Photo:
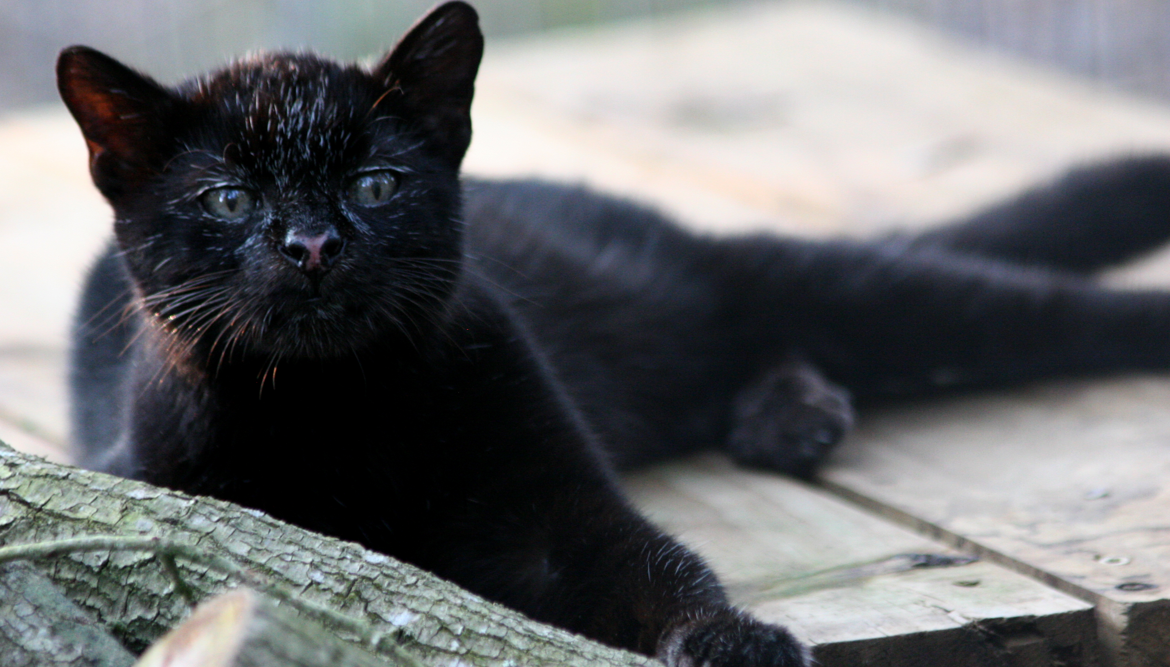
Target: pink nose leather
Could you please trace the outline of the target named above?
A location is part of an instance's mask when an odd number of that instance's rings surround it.
[[[302,271],[306,273],[322,273],[328,270],[340,255],[344,247],[344,243],[335,231],[331,229],[325,232],[313,235],[295,231],[289,231],[285,236],[281,251],[287,257]]]

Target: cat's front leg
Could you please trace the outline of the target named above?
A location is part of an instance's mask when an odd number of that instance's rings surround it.
[[[761,622],[730,605],[717,579],[701,558],[650,524],[629,507],[612,485],[579,468],[576,474],[545,468],[554,476],[528,480],[523,494],[474,490],[474,503],[436,528],[431,556],[418,563],[480,594],[542,620],[611,645],[656,657],[672,667],[805,667],[808,651],[785,629]]]
[[[616,567],[611,579],[627,591],[626,607],[642,629],[638,650],[651,654],[670,667],[804,667],[809,664],[808,650],[784,628],[762,622],[731,606],[715,576],[701,558],[655,528],[634,513],[623,520],[631,523],[623,532],[633,539],[614,544],[620,555],[612,561]],[[622,609],[598,610],[604,624],[621,617]]]
[[[420,469],[443,469],[441,480],[427,487],[433,518],[419,525],[420,534],[403,539],[407,559],[480,594],[539,619],[611,645],[658,657],[676,667],[803,667],[805,650],[786,630],[760,622],[733,608],[714,574],[698,556],[644,519],[624,497],[597,440],[523,333],[503,308],[488,302],[465,320],[479,324],[475,334],[458,319],[450,331],[459,351],[429,403],[437,413],[425,415],[427,427],[418,431],[433,442],[410,449],[421,457]],[[459,338],[474,335],[475,346]]]

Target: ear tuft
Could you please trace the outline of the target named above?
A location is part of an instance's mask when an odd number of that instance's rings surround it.
[[[96,185],[109,198],[113,198],[145,176],[158,166],[162,151],[168,142],[167,121],[173,105],[173,96],[150,78],[138,73],[106,55],[89,47],[73,46],[62,51],[57,61],[57,82],[62,99],[80,127],[89,148],[91,174]]]
[[[398,95],[397,103],[406,111],[407,119],[415,122],[431,136],[432,141],[457,168],[471,139],[470,108],[474,92],[474,82],[483,51],[483,37],[478,25],[478,16],[475,10],[465,2],[455,1],[440,5],[418,21],[371,73],[389,93]]]

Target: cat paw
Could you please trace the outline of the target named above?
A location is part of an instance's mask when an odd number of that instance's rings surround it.
[[[763,623],[735,610],[729,609],[717,615],[684,623],[674,630],[661,642],[656,657],[668,667],[807,667],[811,662],[808,650],[783,628]]]
[[[852,427],[854,416],[849,392],[823,378],[815,368],[803,361],[789,361],[772,369],[737,393],[733,408],[732,424],[727,443],[728,452],[741,464],[783,472],[801,478],[809,478],[831,450]]]

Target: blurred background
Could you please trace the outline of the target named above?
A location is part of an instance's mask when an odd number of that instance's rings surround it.
[[[58,49],[77,42],[92,45],[170,82],[181,75],[213,67],[230,56],[258,48],[311,48],[340,58],[357,59],[382,51],[434,1],[421,0],[117,0],[0,0],[0,112],[57,100],[51,69]],[[1170,2],[1163,0],[853,0],[887,12],[909,16],[967,40],[1047,63],[1124,90],[1164,98],[1170,95]],[[692,8],[747,4],[751,0],[481,0],[475,3],[490,38],[642,17],[652,21]]]
[[[342,59],[358,59],[382,52],[437,0],[55,0],[0,0],[0,110],[55,100],[52,65],[61,47],[76,43],[87,44],[149,71],[163,81],[211,68],[229,58],[256,48],[309,48]],[[702,5],[725,4],[743,0],[485,0],[474,2],[488,37],[538,32],[562,27],[615,21],[631,17],[659,16]]]
[[[469,174],[499,177],[532,176],[582,184],[649,203],[710,233],[768,229],[807,235],[869,235],[932,224],[1012,194],[1078,163],[1170,148],[1170,0],[473,0],[489,38],[477,86],[474,141],[464,164]],[[58,50],[73,43],[94,46],[168,83],[254,49],[309,48],[343,60],[380,56],[435,0],[0,0],[0,417],[52,442],[64,442],[63,353],[69,316],[82,272],[108,234],[110,210],[90,184],[82,139],[56,96],[53,67]],[[1169,259],[1146,283],[1170,284]]]

